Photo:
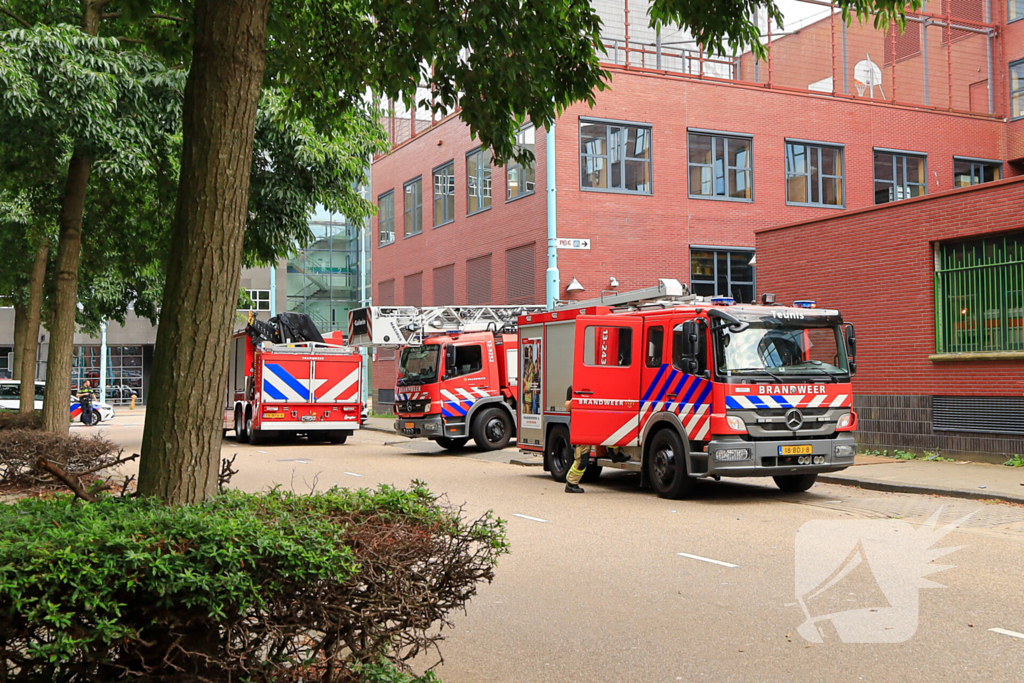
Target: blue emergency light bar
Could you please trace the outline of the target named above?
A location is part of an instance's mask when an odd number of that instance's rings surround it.
[[[735,299],[731,297],[712,297],[710,302],[714,305],[722,305],[729,306],[735,304]]]
[[[812,300],[798,300],[793,303],[793,307],[804,308],[808,308],[808,309],[816,307],[816,302]]]

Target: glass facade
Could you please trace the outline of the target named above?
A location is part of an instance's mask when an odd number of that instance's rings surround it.
[[[357,224],[351,224],[341,215],[321,211],[310,220],[310,228],[314,235],[314,241],[307,247],[289,257],[287,261],[287,311],[307,313],[322,333],[348,329],[348,311],[359,306],[361,298],[359,264],[360,243],[366,249],[368,236]]]
[[[106,402],[112,404],[128,404],[133,396],[140,401],[144,400],[143,345],[132,346],[110,345],[107,347]],[[74,348],[72,375],[72,391],[77,392],[84,381],[89,380],[93,390],[97,389],[100,376],[101,347],[97,345],[79,345]]]
[[[755,292],[755,267],[751,263],[755,253],[751,250],[723,250],[699,248],[694,247],[691,251],[691,290],[694,294],[705,297],[722,296],[733,297],[737,303],[753,303]]]

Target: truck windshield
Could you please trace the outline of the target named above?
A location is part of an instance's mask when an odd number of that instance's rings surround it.
[[[428,345],[407,347],[402,350],[400,361],[398,385],[406,385],[436,382],[437,375],[439,352],[441,346],[437,344]]]
[[[727,329],[722,329],[715,339],[718,372],[725,376],[739,376],[760,375],[780,380],[786,375],[789,379],[800,375],[828,377],[832,381],[836,381],[836,376],[848,376],[847,355],[839,327],[798,328],[787,326],[752,325],[739,332],[734,332]]]

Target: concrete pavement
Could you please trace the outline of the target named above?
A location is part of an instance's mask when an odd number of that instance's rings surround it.
[[[449,454],[428,443],[364,429],[342,447],[297,442],[251,446],[224,441],[223,454],[237,453],[235,486],[254,491],[278,484],[300,491],[333,486],[363,487],[386,483],[403,486],[418,478],[474,516],[491,509],[507,521],[512,554],[500,560],[494,583],[481,587],[464,614],[455,614],[442,649],[446,662],[437,670],[444,683],[735,681],[854,681],[1019,680],[1024,666],[1024,640],[1004,633],[1024,633],[1024,599],[1018,566],[1024,554],[1024,509],[1003,504],[869,491],[820,483],[803,495],[783,494],[769,481],[708,482],[693,501],[667,501],[639,489],[636,475],[608,472],[583,495],[568,495],[539,469],[509,466],[514,452]],[[796,630],[806,620],[795,594],[797,537],[808,524],[851,521],[909,522],[915,528],[938,510],[942,524],[973,514],[936,546],[961,548],[940,561],[953,567],[928,577],[947,588],[918,592],[916,632],[904,642],[893,644],[844,643],[829,629],[822,644],[806,642]],[[827,603],[812,607],[816,615],[895,601],[853,571]],[[111,425],[101,431],[125,445],[138,443],[142,428]],[[436,657],[422,657],[414,663],[420,671],[436,662]]]

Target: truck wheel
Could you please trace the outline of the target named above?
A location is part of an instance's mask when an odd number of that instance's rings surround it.
[[[550,432],[546,443],[545,456],[551,476],[556,482],[564,483],[569,470],[574,462],[574,452],[570,442],[570,436],[568,428],[563,425],[555,425]]]
[[[697,483],[687,475],[684,444],[674,429],[662,429],[655,433],[651,441],[647,456],[648,477],[652,486],[660,498],[677,499],[692,494]]]
[[[236,441],[240,443],[248,443],[248,436],[243,418],[243,415],[241,410],[236,409],[235,414],[234,428]]]
[[[785,492],[794,493],[805,492],[813,486],[817,477],[816,473],[775,476],[773,478],[779,489]]]
[[[485,409],[478,415],[474,419],[471,431],[474,441],[479,448],[484,451],[500,450],[507,446],[512,434],[512,427],[511,420],[506,412],[500,408],[493,407]]]
[[[456,438],[440,437],[436,439],[437,444],[443,448],[450,451],[459,451],[463,449],[468,441],[468,437]]]
[[[264,439],[260,430],[254,428],[254,421],[252,415],[248,414],[246,418],[245,429],[246,441],[252,445],[258,445],[262,443]]]
[[[348,430],[337,430],[328,432],[328,438],[331,444],[337,445],[341,445],[345,443],[350,433]]]

